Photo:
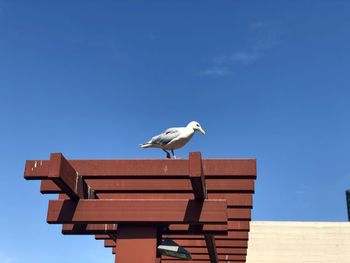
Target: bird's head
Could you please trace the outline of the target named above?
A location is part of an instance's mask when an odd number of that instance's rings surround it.
[[[197,130],[199,131],[203,134],[205,134],[205,131],[204,131],[199,123],[195,121],[193,121],[191,122],[186,126],[191,128],[195,131]]]

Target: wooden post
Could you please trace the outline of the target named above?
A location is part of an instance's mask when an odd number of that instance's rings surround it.
[[[199,152],[191,152],[189,155],[189,174],[193,191],[196,200],[202,201],[208,198],[204,174],[203,176],[201,153]]]
[[[118,238],[116,246],[116,252],[115,263],[133,263],[137,262],[148,263],[155,263],[157,246],[157,226],[146,226],[124,225],[122,224],[118,226]]]

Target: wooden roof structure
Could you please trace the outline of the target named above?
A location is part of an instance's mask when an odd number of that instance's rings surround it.
[[[151,263],[159,262],[166,263],[180,263],[184,262],[203,263],[219,263],[223,262],[242,263],[246,261],[249,226],[251,218],[252,198],[256,176],[256,159],[201,159],[201,152],[191,152],[188,159],[137,159],[123,160],[119,159],[105,160],[68,160],[60,153],[52,153],[49,160],[26,160],[25,179],[32,180],[41,180],[41,194],[59,194],[58,198],[49,201],[47,222],[51,224],[62,224],[62,233],[66,235],[95,235],[95,239],[104,240],[105,247],[111,248],[112,253],[116,254],[116,263],[132,263],[136,262]],[[160,255],[157,247],[163,239],[172,239],[191,253],[192,260],[183,260]]]

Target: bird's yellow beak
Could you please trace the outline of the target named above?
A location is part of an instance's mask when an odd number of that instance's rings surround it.
[[[204,136],[205,132],[200,126],[198,130],[199,130]]]

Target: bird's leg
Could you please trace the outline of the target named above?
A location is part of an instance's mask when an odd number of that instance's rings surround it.
[[[170,153],[164,149],[162,149],[165,153],[166,151],[166,157],[167,159],[171,159]]]
[[[176,159],[176,157],[174,153],[173,149],[171,149],[171,153],[172,153],[174,159]]]

